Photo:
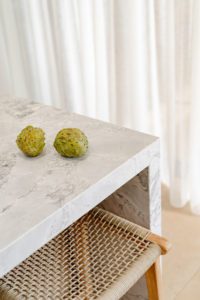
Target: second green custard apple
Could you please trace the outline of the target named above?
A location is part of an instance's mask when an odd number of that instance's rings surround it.
[[[87,151],[88,147],[88,140],[86,136],[80,129],[76,128],[65,128],[61,130],[60,130],[57,135],[54,142],[54,146],[57,152],[63,156],[68,157],[80,157],[84,155]]]

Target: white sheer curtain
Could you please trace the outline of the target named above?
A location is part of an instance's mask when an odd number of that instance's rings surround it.
[[[64,0],[0,0],[0,94],[7,93],[29,98],[48,104],[52,104],[66,109],[123,125],[138,130],[161,136],[162,158],[162,172],[163,180],[170,188],[170,198],[173,205],[179,207],[183,206],[189,201],[194,212],[200,214],[200,194],[198,186],[200,178],[200,62],[199,58],[200,50],[200,2],[195,0]]]

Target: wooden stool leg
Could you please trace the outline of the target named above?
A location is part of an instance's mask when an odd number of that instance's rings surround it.
[[[160,300],[162,299],[161,294],[161,280],[160,263],[160,259],[157,259],[157,260],[149,269],[146,273],[145,276],[146,276],[147,288],[148,288],[149,300]]]

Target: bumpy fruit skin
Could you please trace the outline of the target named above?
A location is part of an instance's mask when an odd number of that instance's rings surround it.
[[[44,131],[40,128],[38,128],[28,125],[30,126],[25,127],[17,137],[17,138],[16,142],[19,148],[24,154],[28,156],[33,157],[37,156],[42,152],[45,145],[45,135]]]
[[[86,136],[80,129],[76,128],[65,128],[61,130],[60,130],[57,135],[54,142],[54,146],[57,152],[63,156],[72,158],[75,157],[80,157],[84,155],[87,151],[88,147],[88,140]]]

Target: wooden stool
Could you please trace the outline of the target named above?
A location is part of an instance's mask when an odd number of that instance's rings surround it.
[[[137,282],[139,278],[145,274],[149,293],[149,299],[154,300],[160,299],[160,289],[159,256],[167,252],[170,246],[166,240],[158,236],[153,234],[148,230],[121,218],[113,214],[99,208],[95,208],[80,219],[28,258],[18,266],[4,276],[0,281],[0,300],[26,299],[49,300],[115,300],[119,299]]]

